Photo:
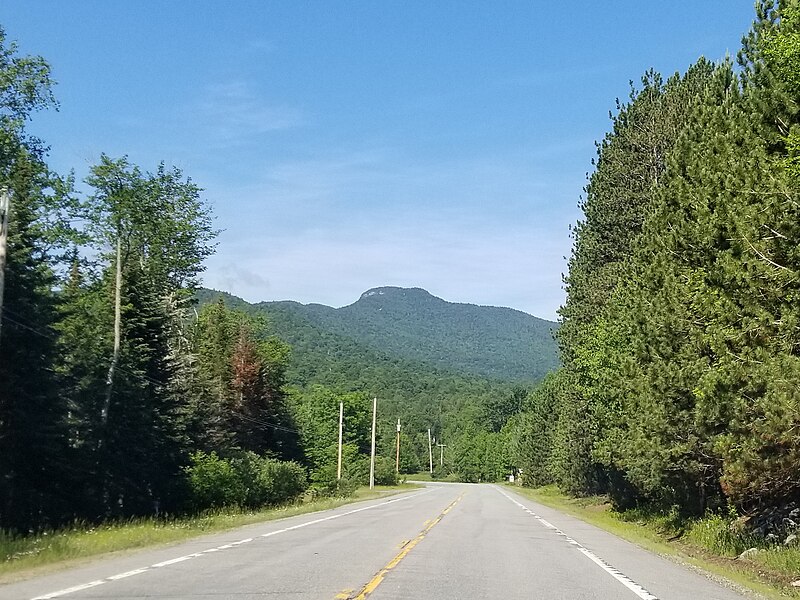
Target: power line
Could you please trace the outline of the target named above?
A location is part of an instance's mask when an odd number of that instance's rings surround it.
[[[300,434],[301,432],[297,430],[273,423],[257,419],[240,414],[238,417],[251,422],[261,425],[274,428],[275,429],[291,433]]]
[[[28,325],[5,314],[12,311],[5,309],[2,319],[42,337],[51,340],[56,340],[59,334],[55,331],[45,332],[35,327]],[[257,419],[240,414],[238,417],[251,422],[285,432],[300,435],[300,431],[279,424]],[[141,372],[135,372],[123,367],[117,367],[120,372],[158,386],[167,387],[169,384],[151,377]]]
[[[2,320],[27,330],[35,334],[45,338],[51,340],[55,339],[55,336],[51,334],[50,335],[43,333],[35,328],[27,325],[14,319],[6,314],[12,311],[5,309],[2,315]]]

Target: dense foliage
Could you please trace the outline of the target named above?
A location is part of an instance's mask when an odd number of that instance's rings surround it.
[[[800,304],[800,236],[798,145],[800,126],[800,4],[795,0],[761,0],[752,31],[744,38],[737,68],[727,60],[716,65],[702,59],[684,73],[665,80],[648,72],[627,103],[620,104],[610,132],[598,147],[598,157],[582,205],[586,217],[578,224],[566,282],[568,295],[558,336],[564,367],[530,399],[532,405],[516,425],[517,462],[527,461],[531,485],[554,481],[571,493],[609,492],[620,507],[644,503],[695,514],[731,503],[743,511],[798,500],[800,488],[796,474],[800,458],[800,439],[797,435],[800,373]]]
[[[334,311],[328,307],[282,302],[251,304],[225,293],[199,289],[198,298],[205,307],[221,302],[267,324],[264,333],[287,341],[292,349],[286,364],[286,378],[295,417],[315,485],[321,489],[335,489],[338,405],[341,400],[346,408],[344,476],[357,483],[368,481],[369,434],[372,396],[379,399],[377,437],[378,475],[389,481],[394,473],[396,454],[396,421],[400,419],[402,428],[399,473],[409,474],[430,469],[427,429],[431,429],[433,462],[436,476],[452,474],[465,481],[492,481],[502,478],[513,470],[506,451],[507,439],[506,423],[523,405],[526,391],[517,384],[444,370],[431,365],[435,360],[409,360],[402,351],[392,352],[393,346],[379,349],[362,341],[360,335],[322,321],[307,311]],[[435,319],[429,316],[432,326],[443,330],[452,322],[451,318]],[[433,298],[434,303],[449,304]]]
[[[300,464],[290,461],[280,461],[260,456],[252,452],[246,452],[223,459],[214,452],[209,454],[199,451],[191,455],[191,464],[185,468],[188,478],[190,504],[197,510],[229,506],[256,508],[266,505],[282,503],[296,498],[305,491],[307,475],[305,470]]]

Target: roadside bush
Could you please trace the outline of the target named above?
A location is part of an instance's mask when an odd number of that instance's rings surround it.
[[[268,462],[266,470],[268,471],[272,479],[272,494],[267,503],[275,503],[284,502],[295,499],[302,495],[307,488],[308,482],[305,469],[298,463],[291,461],[282,461],[272,460]]]
[[[246,492],[241,475],[230,462],[219,457],[215,452],[207,453],[199,451],[191,455],[191,464],[185,470],[187,474],[190,491],[190,504],[193,509],[200,510],[231,505],[241,504]]]
[[[333,478],[315,483],[312,487],[312,492],[315,497],[347,498],[353,495],[360,485],[358,481],[350,479],[344,477],[340,480],[336,480],[335,475]]]
[[[338,497],[346,497],[352,495],[359,486],[369,484],[369,457],[361,455],[354,448],[352,452],[346,452],[343,456],[343,465],[342,480],[336,481],[336,464],[330,463],[323,465],[312,474],[312,490],[317,496]],[[395,461],[385,457],[376,457],[375,472],[375,485],[397,485],[398,479],[395,469]]]
[[[398,480],[394,461],[385,457],[376,457],[375,472],[375,484],[390,486],[397,485]]]
[[[440,466],[437,464],[435,464],[433,472],[431,474],[431,479],[435,480],[444,479],[450,474],[450,470],[446,467]]]
[[[335,454],[327,461],[314,470],[311,475],[312,491],[316,496],[333,497],[347,497],[353,494],[360,485],[367,485],[369,481],[369,457],[362,455],[354,444],[343,444],[342,455],[342,479],[337,481],[337,462]]]
[[[221,458],[214,452],[210,453],[198,452],[191,456],[191,464],[186,469],[190,489],[191,507],[197,510],[233,505],[252,508],[287,502],[295,499],[303,493],[308,485],[305,471],[299,464],[292,462],[285,462],[259,456],[251,452],[243,452],[231,458]]]

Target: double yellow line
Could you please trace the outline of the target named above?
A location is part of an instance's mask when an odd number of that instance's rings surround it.
[[[403,560],[410,552],[427,534],[434,526],[438,524],[449,511],[464,497],[463,492],[459,497],[446,507],[436,518],[429,522],[425,528],[413,539],[406,543],[398,554],[388,563],[354,596],[347,596],[352,600],[365,600],[380,585],[387,574]]]

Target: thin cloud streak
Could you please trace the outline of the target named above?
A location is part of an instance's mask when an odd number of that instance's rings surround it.
[[[212,142],[218,145],[229,145],[248,140],[272,132],[293,128],[301,125],[303,121],[301,112],[292,107],[271,104],[258,93],[252,84],[244,81],[233,81],[207,86],[196,103],[187,110],[185,117],[188,124],[205,132],[209,135]]]
[[[573,153],[576,147],[591,147],[588,143],[563,140],[535,150],[525,149],[503,156],[481,156],[431,163],[387,146],[374,146],[355,151],[325,154],[309,159],[268,163],[253,171],[249,180],[233,188],[211,182],[207,185],[208,196],[216,199],[222,219],[226,219],[225,207],[235,201],[237,205],[235,220],[239,229],[263,223],[298,226],[302,230],[323,223],[346,221],[373,221],[401,216],[414,220],[445,217],[455,220],[469,219],[517,222],[521,220],[541,221],[563,216],[565,208],[576,217],[577,194],[564,198],[564,183],[579,191],[583,178],[567,183],[550,174],[548,162]],[[247,223],[241,223],[244,216],[249,217]]]

